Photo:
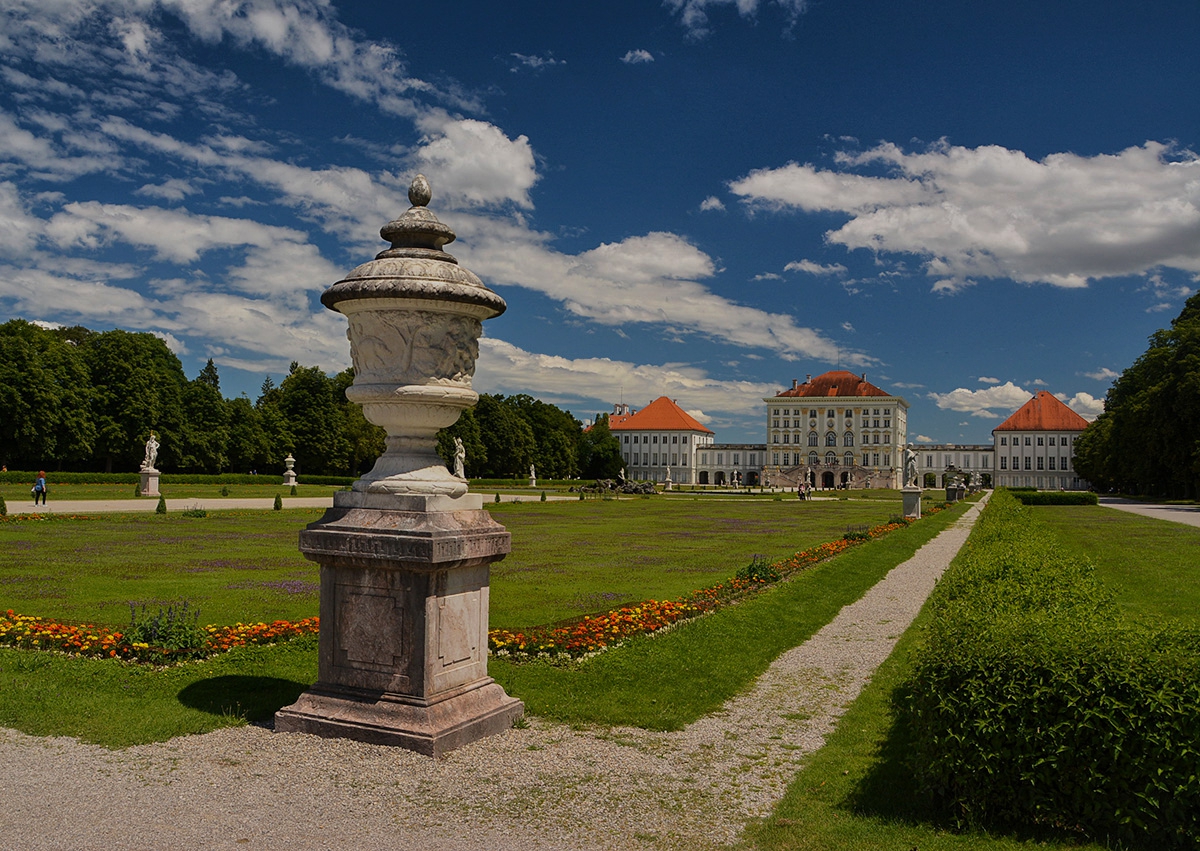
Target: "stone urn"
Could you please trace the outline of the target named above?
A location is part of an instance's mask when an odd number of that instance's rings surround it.
[[[413,207],[379,231],[392,246],[355,269],[321,296],[324,306],[346,315],[355,379],[345,396],[361,405],[366,419],[386,430],[386,448],[371,471],[354,483],[353,491],[367,493],[460,496],[467,492],[466,480],[454,476],[436,451],[436,432],[455,423],[463,410],[478,402],[472,386],[482,320],[499,315],[506,309],[505,301],[443,249],[456,235],[427,208],[432,192],[424,175],[416,176],[408,193]]]

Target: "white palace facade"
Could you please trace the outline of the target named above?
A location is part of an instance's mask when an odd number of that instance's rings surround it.
[[[665,395],[635,413],[622,403],[609,415],[609,427],[619,443],[628,479],[689,485],[796,488],[805,484],[815,489],[900,488],[908,425],[908,401],[868,382],[866,376],[839,370],[793,382],[791,387],[765,399],[767,444],[716,444],[714,433]],[[988,486],[1022,486],[1053,489],[1087,489],[1090,485],[1073,472],[1073,442],[1089,423],[1048,392],[1041,391],[993,431],[993,444],[923,444],[915,446],[920,484],[927,488],[946,486],[948,474],[964,474]]]

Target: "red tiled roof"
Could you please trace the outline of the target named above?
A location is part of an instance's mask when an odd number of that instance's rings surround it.
[[[1081,431],[1087,427],[1089,422],[1047,391],[1038,391],[1036,395],[992,431]]]
[[[628,415],[609,415],[609,427],[611,431],[639,430],[682,431],[698,431],[713,435],[713,432],[684,411],[674,401],[663,395],[636,413]]]
[[[887,396],[892,395],[865,380],[865,375],[860,376],[845,370],[830,371],[776,394],[776,397],[856,397]]]

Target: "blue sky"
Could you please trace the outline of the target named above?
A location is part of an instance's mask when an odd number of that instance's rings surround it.
[[[344,318],[319,306],[319,293],[384,247],[377,229],[406,209],[408,181],[422,171],[434,187],[433,211],[459,234],[449,250],[508,301],[508,313],[486,324],[475,384],[479,392],[529,393],[589,418],[622,399],[636,408],[668,394],[728,442],[764,441],[764,397],[839,365],[910,401],[910,439],[984,443],[995,425],[1039,389],[1050,390],[1090,419],[1110,384],[1200,284],[1200,3],[805,2],[801,0],[620,0],[604,3],[465,2],[425,5],[298,0],[0,0],[0,318],[153,332],[165,338],[193,378],[208,357],[218,364],[225,393],[255,396],[265,376],[279,380],[293,360],[335,371],[350,364]]]

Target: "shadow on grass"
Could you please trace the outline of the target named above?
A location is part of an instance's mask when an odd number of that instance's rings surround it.
[[[236,675],[223,675],[195,682],[182,689],[178,695],[179,702],[185,706],[215,715],[244,718],[252,722],[270,718],[279,709],[295,702],[299,695],[308,688],[309,684],[275,677]]]

